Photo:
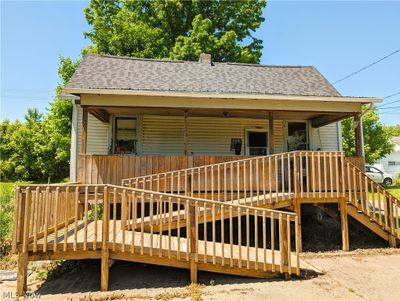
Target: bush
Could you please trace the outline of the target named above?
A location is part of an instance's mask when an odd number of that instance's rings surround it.
[[[9,252],[11,243],[11,236],[13,224],[13,200],[15,183],[0,183],[0,255],[3,256]]]

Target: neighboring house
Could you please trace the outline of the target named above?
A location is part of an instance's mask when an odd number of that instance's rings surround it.
[[[394,145],[394,151],[374,164],[376,167],[382,170],[395,176],[396,177],[400,176],[400,136],[396,136],[398,137],[392,137],[392,141]]]
[[[374,98],[344,97],[312,66],[277,66],[212,62],[210,55],[202,55],[198,62],[142,59],[112,56],[86,55],[64,90],[81,98],[74,103],[71,151],[71,180],[83,180],[78,171],[84,172],[83,154],[100,155],[107,161],[114,155],[178,155],[209,156],[262,155],[297,150],[313,150],[338,151],[342,150],[340,126],[341,119],[358,114],[362,104],[378,101]],[[90,176],[86,173],[87,180],[98,179],[98,175]],[[115,184],[120,182],[122,175],[110,181]],[[82,135],[82,124],[87,128],[86,135]],[[360,144],[359,156],[363,152]]]

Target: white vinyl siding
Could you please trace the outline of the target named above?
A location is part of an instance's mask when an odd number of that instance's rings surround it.
[[[268,120],[236,118],[198,117],[192,117],[188,116],[188,126],[189,154],[203,154],[226,155],[232,155],[230,148],[231,138],[242,138],[242,155],[246,143],[245,130],[253,128],[268,130]],[[183,154],[183,134],[184,120],[183,116],[174,116],[144,115],[142,127],[143,131],[142,148],[142,154]],[[283,121],[276,120],[274,123],[275,147],[275,152],[282,152],[284,148],[284,132]]]
[[[311,150],[317,150],[318,148],[324,151],[340,151],[339,142],[339,138],[338,127],[337,123],[333,123],[328,125],[317,128],[311,128]]]
[[[108,154],[109,134],[109,123],[104,123],[100,121],[89,113],[88,116],[88,121],[87,144],[87,154]],[[79,154],[81,149],[82,123],[82,108],[79,106],[77,106],[77,122],[78,126],[77,139],[77,154]]]

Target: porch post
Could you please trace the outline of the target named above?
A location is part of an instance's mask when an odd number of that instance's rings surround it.
[[[271,112],[269,112],[269,124],[268,139],[269,155],[274,154],[274,129],[273,124],[274,120],[273,117],[273,113]]]
[[[362,124],[361,115],[362,114],[358,113],[354,116],[354,120],[355,140],[355,155],[359,157],[363,157],[364,156],[363,147],[363,133]]]
[[[184,142],[183,144],[184,148],[184,155],[187,156],[188,154],[188,110],[185,110],[184,113]]]
[[[86,154],[87,152],[87,135],[88,117],[88,107],[84,106],[81,108],[83,109],[82,120],[82,127],[81,146],[81,152],[82,154]]]

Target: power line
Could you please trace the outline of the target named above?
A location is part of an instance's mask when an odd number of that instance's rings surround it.
[[[400,106],[394,106],[392,107],[378,108],[378,110],[385,110],[392,109],[396,109],[400,108]]]
[[[364,70],[369,68],[374,65],[386,59],[399,52],[400,52],[400,49],[399,49],[395,51],[374,62],[352,73],[338,80],[331,84],[334,85],[354,75],[359,73]]]
[[[399,94],[400,94],[400,90],[399,92],[392,94],[383,98],[384,99],[390,98]]]
[[[35,100],[39,100],[40,101],[45,100],[49,100],[53,99],[51,97],[35,96],[30,97],[28,96],[19,96],[1,95],[0,99],[20,99]]]
[[[383,112],[379,113],[380,115],[385,114],[391,114],[396,115],[400,114],[400,111],[396,111],[394,112]]]
[[[400,102],[400,99],[393,101],[379,105],[378,104],[377,108],[382,108],[384,106],[399,102]]]
[[[14,92],[19,92],[23,93],[27,92],[32,93],[30,92],[37,93],[35,92],[39,93],[42,93],[55,92],[51,90],[37,90],[31,89],[33,90],[29,89],[3,89],[3,91]]]

